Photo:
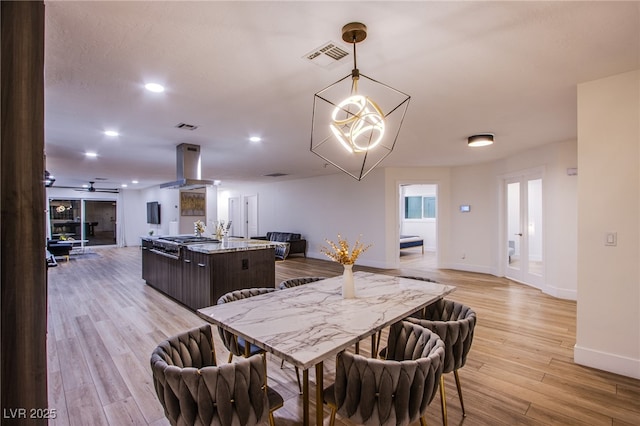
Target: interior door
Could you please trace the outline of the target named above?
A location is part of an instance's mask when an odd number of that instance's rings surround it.
[[[245,199],[246,236],[250,238],[255,236],[259,236],[258,225],[258,202],[257,195],[246,196]]]
[[[244,226],[242,226],[242,218],[241,199],[238,195],[238,197],[230,197],[228,201],[228,205],[229,219],[231,222],[231,227],[229,231],[229,236],[241,236],[246,237],[245,232]]]
[[[505,181],[506,195],[506,254],[507,266],[505,270],[505,277],[540,288],[544,286],[544,263],[543,240],[542,177],[538,174],[510,178]]]

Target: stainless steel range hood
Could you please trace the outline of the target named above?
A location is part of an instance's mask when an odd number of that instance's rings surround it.
[[[201,179],[201,169],[200,146],[191,144],[181,143],[176,148],[176,156],[177,180],[161,184],[161,188],[195,189],[205,187],[209,185],[213,185],[213,181]]]

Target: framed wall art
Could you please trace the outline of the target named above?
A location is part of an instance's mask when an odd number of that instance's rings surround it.
[[[180,196],[181,216],[205,216],[206,212],[205,211],[206,206],[205,201],[205,193],[191,192],[181,192]]]

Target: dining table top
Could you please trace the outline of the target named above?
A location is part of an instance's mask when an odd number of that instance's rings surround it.
[[[251,343],[302,369],[307,369],[338,353],[348,347],[442,298],[455,290],[455,286],[395,276],[359,271],[354,273],[355,298],[345,300],[342,296],[342,276],[335,277],[222,304],[199,309],[198,314],[204,319],[245,339]]]

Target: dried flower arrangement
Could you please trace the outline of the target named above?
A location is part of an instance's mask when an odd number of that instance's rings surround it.
[[[217,239],[220,239],[229,232],[229,230],[232,224],[231,220],[225,223],[224,219],[219,221],[215,221],[213,222],[214,226],[214,234]]]
[[[350,251],[348,240],[342,238],[340,234],[338,234],[338,242],[337,244],[327,239],[325,240],[331,248],[321,247],[321,252],[331,259],[344,265],[353,265],[359,256],[372,246],[371,244],[365,246],[364,244],[360,242],[360,238],[358,238]]]
[[[204,235],[205,230],[205,226],[203,222],[199,220],[198,220],[194,222],[194,232],[196,236],[202,236],[203,233]]]

